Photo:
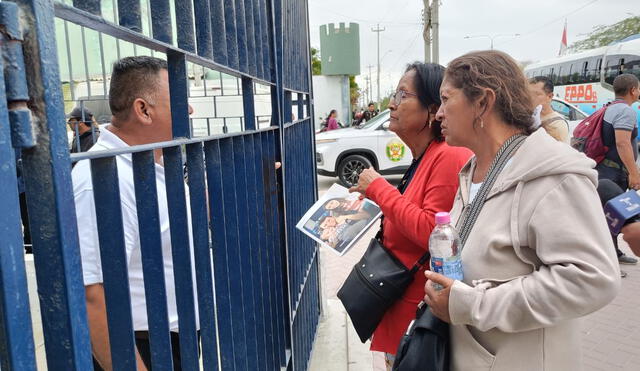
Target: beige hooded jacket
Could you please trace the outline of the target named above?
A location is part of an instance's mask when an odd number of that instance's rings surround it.
[[[456,281],[450,293],[449,311],[451,316],[452,370],[495,371],[575,371],[581,369],[581,340],[579,318],[604,306],[617,295],[620,284],[619,267],[596,189],[597,177],[593,161],[565,144],[556,141],[543,130],[539,130],[527,138],[497,179],[462,251],[464,282]],[[464,207],[469,207],[469,189],[475,163],[473,157],[460,172],[460,186],[452,211],[452,221],[456,224]]]

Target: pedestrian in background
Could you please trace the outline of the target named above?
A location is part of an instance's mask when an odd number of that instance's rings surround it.
[[[326,131],[335,130],[340,128],[340,127],[337,121],[337,111],[334,109],[332,109],[326,120]]]
[[[459,221],[470,216],[470,204],[478,197],[485,201],[462,249],[463,281],[454,280],[433,272],[426,271],[425,300],[435,315],[450,324],[451,370],[534,371],[581,370],[581,327],[578,319],[605,306],[616,296],[620,287],[620,273],[596,188],[597,174],[592,160],[539,130],[532,133],[532,105],[526,79],[517,63],[507,54],[497,51],[481,51],[466,54],[449,62],[441,90],[442,104],[437,116],[448,144],[469,148],[476,156],[461,170],[459,187],[451,214],[453,224],[460,228]],[[435,291],[433,283],[443,285],[443,290]],[[483,188],[484,181],[493,186]]]
[[[357,123],[360,124],[364,122],[367,122],[373,118],[378,115],[378,110],[375,109],[375,104],[371,101],[368,105],[367,110],[364,111],[364,112]]]
[[[549,135],[561,142],[569,144],[569,125],[563,116],[552,109],[551,104],[553,96],[554,86],[552,81],[548,77],[542,76],[536,76],[529,80],[528,88],[532,97],[533,107],[541,106],[540,119],[540,126],[546,130]]]
[[[94,144],[97,140],[100,134],[99,128],[93,114],[87,108],[75,107],[67,116],[68,119],[67,123],[74,136],[71,146],[71,153],[84,152],[88,151]]]
[[[440,121],[435,117],[441,103],[439,92],[444,73],[444,66],[417,62],[408,66],[388,106],[391,111],[389,130],[395,133],[409,148],[414,160],[397,188],[393,186],[372,168],[366,169],[360,174],[358,185],[350,190],[359,192],[379,205],[383,213],[381,244],[409,269],[427,252],[429,236],[435,225],[435,213],[450,210],[458,184],[458,172],[472,155],[467,149],[451,147],[444,142]],[[391,368],[401,338],[410,323],[415,317],[416,309],[423,296],[424,276],[425,267],[415,272],[415,278],[402,297],[387,311],[373,334],[371,350],[385,353],[387,368]]]
[[[636,114],[631,107],[640,97],[640,86],[638,78],[634,75],[629,73],[617,76],[612,83],[616,99],[606,108],[602,124],[602,142],[608,149],[603,161],[596,166],[599,179],[608,179],[614,182],[623,190],[631,189],[640,190],[640,172],[635,162],[638,156],[638,147],[637,138],[638,132]],[[637,259],[626,255],[617,247],[617,238],[613,238],[619,264],[637,264]]]

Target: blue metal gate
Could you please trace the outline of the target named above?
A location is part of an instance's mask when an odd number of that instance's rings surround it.
[[[96,202],[112,361],[115,370],[135,370],[134,342],[115,155],[132,153],[143,262],[154,371],[172,369],[161,257],[151,246],[159,242],[158,213],[153,150],[163,150],[180,329],[181,366],[186,370],[303,370],[307,368],[320,310],[317,246],[295,229],[295,223],[316,198],[307,0],[114,0],[114,17],[103,17],[104,0],[78,0],[59,2],[48,0],[0,1],[0,66],[5,73],[0,75],[0,260],[0,369],[5,370],[36,370],[36,364],[21,231],[15,149],[19,150],[31,231],[47,368],[51,370],[92,370],[91,353],[70,172],[71,161],[90,159]],[[169,73],[174,141],[130,148],[116,153],[93,152],[69,155],[54,23],[60,20],[81,26],[85,29],[112,37],[166,55]],[[243,116],[241,132],[194,138],[188,114],[189,82],[188,63],[237,77],[241,82]],[[256,118],[254,84],[270,88],[271,118],[269,127],[259,127]],[[186,162],[195,262],[190,260],[184,171]],[[199,357],[192,287],[197,284],[202,353]],[[144,4],[150,16],[149,32],[143,32]],[[196,282],[191,282],[190,264],[196,266]],[[275,161],[282,161],[282,170],[274,170]]]

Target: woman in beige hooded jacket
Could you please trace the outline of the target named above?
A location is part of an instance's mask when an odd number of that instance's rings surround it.
[[[457,222],[470,205],[500,147],[511,137],[518,134],[528,135],[497,178],[462,250],[464,281],[455,281],[428,271],[425,300],[435,315],[451,324],[452,370],[495,371],[573,371],[581,369],[579,318],[604,306],[616,296],[620,283],[619,269],[596,190],[597,180],[594,162],[565,144],[556,141],[542,129],[531,134],[531,106],[524,75],[514,60],[501,51],[472,52],[449,63],[441,89],[442,105],[438,113],[447,144],[470,148],[476,154],[460,172],[460,185],[452,211],[453,224]],[[437,291],[431,286],[435,281],[445,288]]]

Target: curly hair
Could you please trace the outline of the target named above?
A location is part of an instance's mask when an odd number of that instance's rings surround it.
[[[521,69],[515,60],[504,52],[490,50],[492,51],[479,51],[468,53],[451,61],[445,72],[445,79],[455,87],[462,90],[469,101],[475,102],[482,97],[484,89],[491,89],[495,94],[496,99],[494,109],[506,123],[521,130],[525,134],[530,134],[534,131],[532,114],[533,114],[531,97],[527,88],[527,81]]]

